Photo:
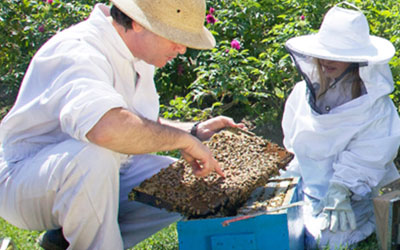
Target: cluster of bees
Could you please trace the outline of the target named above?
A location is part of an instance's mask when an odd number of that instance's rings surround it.
[[[155,206],[159,205],[171,211],[180,213],[188,218],[201,218],[233,216],[237,214],[237,210],[247,201],[250,195],[257,187],[264,186],[270,178],[279,174],[279,170],[285,167],[292,157],[286,150],[273,143],[258,136],[236,129],[227,129],[215,134],[203,144],[208,146],[218,161],[225,175],[225,179],[214,173],[204,177],[196,177],[192,172],[191,166],[184,160],[180,159],[150,178],[144,181],[139,187],[135,187],[130,194],[130,199],[140,201],[138,194],[143,193],[156,199]]]

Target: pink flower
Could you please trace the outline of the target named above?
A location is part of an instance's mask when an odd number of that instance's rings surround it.
[[[300,20],[303,20],[301,21],[305,20],[305,16],[303,15],[301,15],[300,18]]]
[[[184,72],[184,66],[182,64],[178,64],[177,67],[177,74],[180,76],[182,76]]]
[[[47,3],[52,4],[53,2],[53,0],[47,0]]]
[[[208,14],[206,17],[207,23],[209,23],[213,24],[217,21],[216,20],[212,14]]]
[[[43,24],[38,27],[38,31],[42,33],[45,31],[44,25]]]
[[[213,14],[215,11],[215,9],[211,7],[210,6],[209,13],[209,14]]]
[[[239,41],[238,41],[234,39],[231,41],[231,48],[238,50],[240,50],[241,47]]]

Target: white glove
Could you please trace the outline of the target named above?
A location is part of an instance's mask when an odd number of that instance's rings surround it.
[[[319,216],[321,223],[321,230],[324,230],[330,227],[330,231],[336,232],[339,226],[341,231],[346,231],[350,229],[355,231],[356,227],[356,221],[354,213],[351,206],[350,197],[351,193],[348,188],[341,184],[335,183],[331,183],[328,189],[328,191],[323,201],[323,207],[322,212]]]

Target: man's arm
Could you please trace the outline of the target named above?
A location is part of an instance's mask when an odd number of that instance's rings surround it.
[[[201,176],[205,176],[214,170],[223,177],[223,174],[218,163],[214,158],[210,150],[197,139],[185,131],[181,129],[151,121],[136,115],[129,111],[122,108],[115,108],[107,112],[86,135],[89,141],[98,145],[120,153],[129,154],[141,154],[154,152],[174,150],[177,149],[181,150],[183,158],[191,164],[196,175]]]
[[[116,108],[107,112],[99,121],[87,134],[88,140],[103,147],[125,154],[140,154],[179,149],[183,149],[195,141],[190,135],[179,129],[166,125],[162,125],[158,123],[138,116],[127,110],[120,108]]]
[[[158,122],[163,125],[171,126],[172,127],[177,128],[184,131],[188,133],[190,133],[191,129],[195,123],[193,122],[182,122],[171,120],[170,120],[163,118],[159,118],[159,120]]]
[[[232,118],[224,116],[218,116],[202,122],[197,125],[197,130],[196,137],[201,140],[206,140],[210,138],[213,134],[224,128],[228,127],[232,127],[245,128],[245,125],[242,123],[235,123]],[[189,133],[195,123],[191,122],[179,122],[171,121],[166,119],[160,118],[159,122],[166,125],[181,129]]]

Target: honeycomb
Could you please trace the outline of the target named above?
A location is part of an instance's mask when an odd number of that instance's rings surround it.
[[[192,172],[191,166],[184,160],[180,159],[134,188],[130,193],[130,199],[148,203],[171,211],[180,213],[188,218],[203,218],[232,216],[236,215],[238,210],[249,198],[252,192],[258,187],[265,186],[269,179],[279,174],[279,170],[285,168],[288,162],[292,159],[292,155],[283,148],[267,140],[248,132],[232,128],[223,130],[215,134],[208,141],[202,142],[208,146],[218,161],[225,175],[225,179],[214,173],[204,177],[196,177]]]

